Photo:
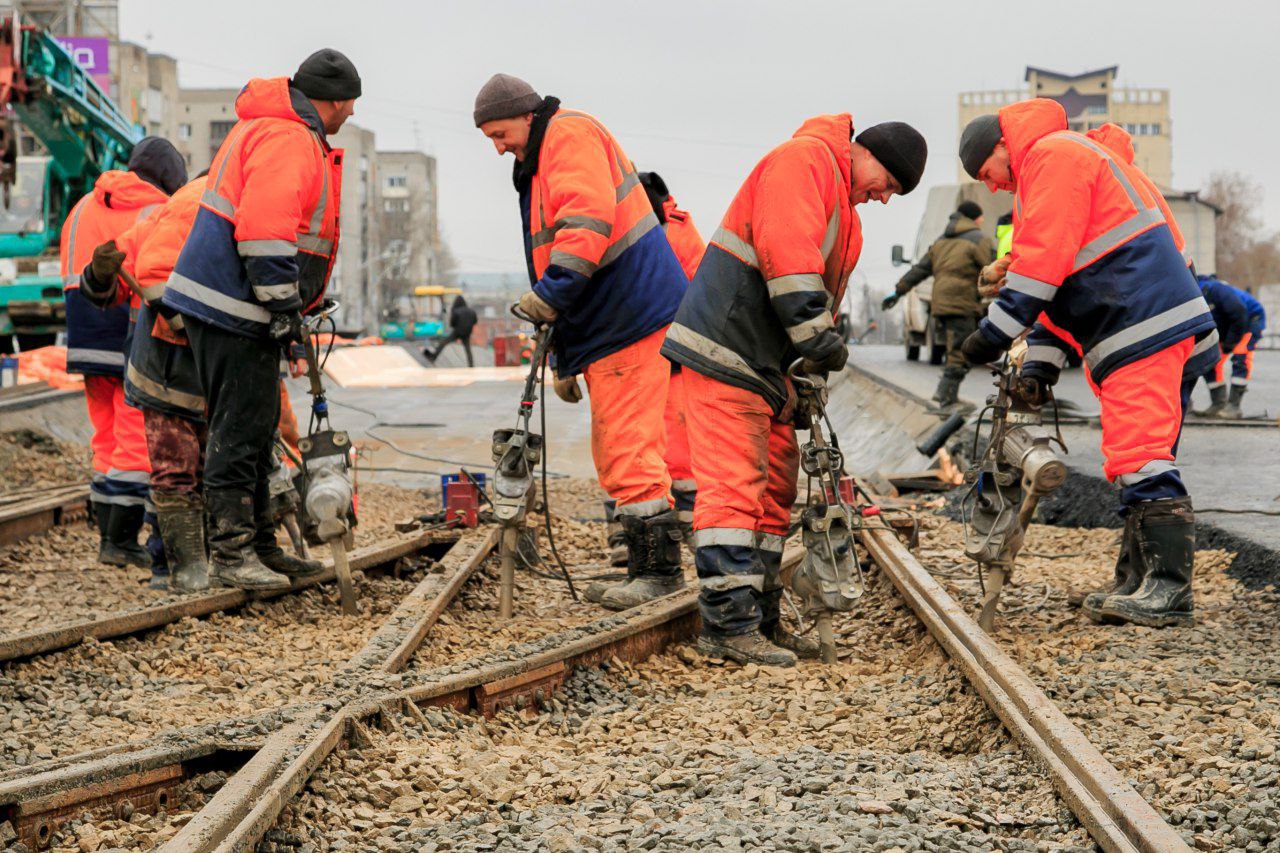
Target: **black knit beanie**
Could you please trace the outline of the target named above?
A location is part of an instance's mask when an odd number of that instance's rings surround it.
[[[962,216],[972,220],[976,220],[983,215],[983,209],[975,202],[966,200],[960,203],[955,211]]]
[[[339,51],[326,48],[315,52],[301,63],[290,84],[308,98],[320,101],[343,101],[358,98],[362,93],[361,79],[352,62]]]
[[[652,208],[660,223],[665,225],[666,219],[664,205],[670,193],[664,181],[657,172],[639,172],[637,177],[644,188]]]
[[[138,142],[132,150],[127,167],[129,171],[160,189],[167,195],[172,195],[188,181],[185,160],[172,143],[162,137],[148,136]]]
[[[917,186],[923,173],[927,157],[927,145],[923,136],[910,125],[900,122],[884,122],[868,128],[857,135],[855,141],[866,148],[889,172],[901,186],[901,195],[909,193]]]
[[[980,169],[1002,138],[1003,134],[996,115],[984,115],[971,120],[962,132],[959,147],[959,156],[966,173],[976,180]]]

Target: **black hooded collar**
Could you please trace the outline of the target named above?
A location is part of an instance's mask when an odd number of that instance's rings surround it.
[[[541,145],[550,119],[560,107],[560,99],[548,95],[534,112],[524,160],[516,161],[513,170],[513,182],[517,191],[522,192],[526,190],[537,172]]]

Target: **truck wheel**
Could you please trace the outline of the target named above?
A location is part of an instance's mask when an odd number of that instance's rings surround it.
[[[906,357],[908,361],[918,361],[920,356],[920,345],[916,344],[906,344]]]

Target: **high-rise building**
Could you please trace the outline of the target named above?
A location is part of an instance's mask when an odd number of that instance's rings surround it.
[[[1007,104],[1032,97],[1045,97],[1058,101],[1066,111],[1070,129],[1083,132],[1111,122],[1123,127],[1133,137],[1136,164],[1163,189],[1172,186],[1170,94],[1168,89],[1116,86],[1117,65],[1073,75],[1027,66],[1024,75],[1025,88],[961,92],[958,101],[959,129],[977,116],[994,113]],[[958,166],[961,182],[969,179]]]
[[[436,160],[420,151],[378,151],[377,156],[382,206],[383,278],[388,306],[401,297],[410,295],[416,286],[440,283],[438,262],[439,234],[437,214]]]

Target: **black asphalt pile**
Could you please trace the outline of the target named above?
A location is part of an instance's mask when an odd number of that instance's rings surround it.
[[[1276,654],[1276,614],[1280,609],[1280,596],[1272,589],[1251,588],[1227,570],[1235,554],[1201,547],[1195,564],[1196,623],[1193,627],[1155,630],[1136,626],[1096,626],[1069,603],[1073,594],[1110,582],[1120,531],[1104,529],[1074,529],[1033,525],[995,627],[997,639],[1039,685],[1194,848],[1209,850],[1280,850],[1280,768],[1276,760],[1276,733],[1280,725],[1280,660]],[[934,517],[926,518],[919,559],[972,612],[978,607],[980,592],[973,566],[961,553],[961,525]]]

